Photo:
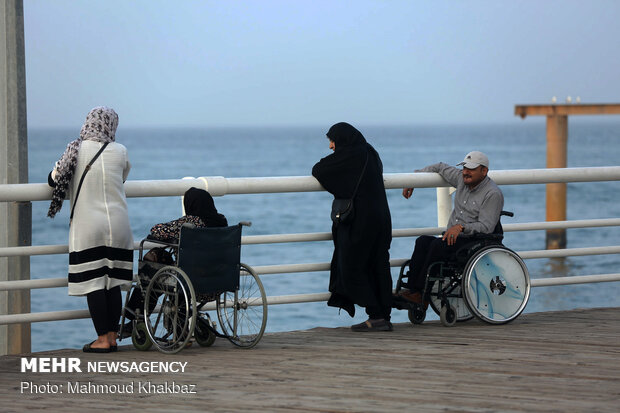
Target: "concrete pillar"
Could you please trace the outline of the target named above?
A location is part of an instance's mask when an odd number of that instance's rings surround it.
[[[0,184],[28,183],[28,156],[26,110],[24,31],[23,4],[22,0],[0,0],[0,76]],[[31,202],[0,202],[0,247],[31,245]],[[26,353],[31,352],[30,323],[0,326],[0,355]],[[30,279],[30,257],[0,257],[0,281]],[[0,292],[0,314],[30,313],[30,292],[22,290]]]
[[[547,168],[567,168],[568,116],[565,115],[551,115],[547,117]],[[555,183],[553,184],[547,184],[546,193],[546,221],[562,221],[566,220],[566,203],[567,183]],[[546,231],[546,249],[561,249],[566,248],[566,229],[552,229]]]

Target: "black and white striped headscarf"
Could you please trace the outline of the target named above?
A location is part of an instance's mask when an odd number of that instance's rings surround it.
[[[78,151],[83,140],[90,140],[105,143],[115,141],[115,134],[118,124],[118,116],[113,109],[106,107],[96,107],[89,112],[81,129],[79,138],[69,143],[65,151],[61,157],[56,163],[56,172],[55,181],[56,185],[53,190],[52,200],[48,212],[47,216],[53,218],[60,209],[65,198],[68,187],[73,177],[77,163]]]

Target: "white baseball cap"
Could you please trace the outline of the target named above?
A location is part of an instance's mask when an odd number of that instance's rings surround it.
[[[463,166],[468,169],[474,169],[481,165],[482,165],[488,168],[489,166],[489,161],[487,156],[483,153],[479,151],[472,151],[466,155],[464,159],[461,163],[457,164],[457,166]]]

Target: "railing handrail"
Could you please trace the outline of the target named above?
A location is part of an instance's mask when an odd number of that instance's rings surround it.
[[[544,222],[531,222],[525,223],[503,224],[504,232],[556,229],[587,228],[616,226],[620,226],[620,218],[609,218],[605,219],[596,219]],[[332,239],[332,234],[328,232],[320,232],[318,233],[298,233],[242,236],[241,241],[242,245],[268,244],[302,242],[328,241]],[[68,244],[63,244],[51,245],[28,246],[14,247],[0,247],[0,257],[21,256],[51,255],[68,253]],[[446,227],[428,227],[424,228],[417,228],[395,229],[391,232],[393,237],[408,237],[424,235],[438,235],[444,231]],[[138,250],[140,241],[135,241],[133,250]],[[147,241],[145,248],[152,248]]]
[[[226,178],[219,176],[184,179],[158,180],[144,180],[126,181],[125,188],[127,197],[148,197],[179,196],[192,186],[208,190],[214,196],[241,194],[303,192],[321,191],[323,189],[317,180],[310,176],[235,178]],[[489,176],[499,185],[537,184],[554,183],[608,181],[620,180],[620,166],[607,166],[603,167],[530,169],[518,170],[494,170],[489,172]],[[52,189],[46,183],[28,183],[26,184],[0,184],[0,202],[22,202],[51,200]],[[408,187],[423,188],[451,186],[437,173],[388,173],[383,175],[386,189],[392,189]]]
[[[542,250],[516,251],[519,256],[523,259],[558,258],[563,258],[571,256],[601,255],[610,254],[620,254],[620,246],[603,246],[601,247],[593,247],[571,248],[551,250]],[[329,270],[330,262],[317,262],[313,263],[284,264],[251,266],[259,275],[286,274],[325,271]],[[28,289],[37,289],[66,287],[68,283],[66,276],[61,278],[47,278],[26,280],[0,281],[0,291]],[[399,267],[408,259],[390,259],[390,267]]]
[[[9,324],[55,321],[84,318],[89,318],[90,314],[88,310],[61,310],[61,311],[0,315],[0,325]],[[603,274],[563,277],[559,277],[548,279],[535,279],[531,280],[531,287],[540,287],[558,285],[593,283],[611,282],[620,280],[620,273],[614,273],[610,274]],[[273,305],[327,301],[330,295],[329,291],[320,293],[315,293],[267,297],[268,305]],[[207,303],[201,310],[207,311],[215,309],[215,303]],[[262,305],[262,300],[254,300],[251,305]]]

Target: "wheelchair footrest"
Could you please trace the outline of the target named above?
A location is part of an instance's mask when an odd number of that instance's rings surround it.
[[[393,296],[392,304],[392,308],[400,310],[424,310],[424,309],[423,305],[415,303],[412,302],[400,296]]]

